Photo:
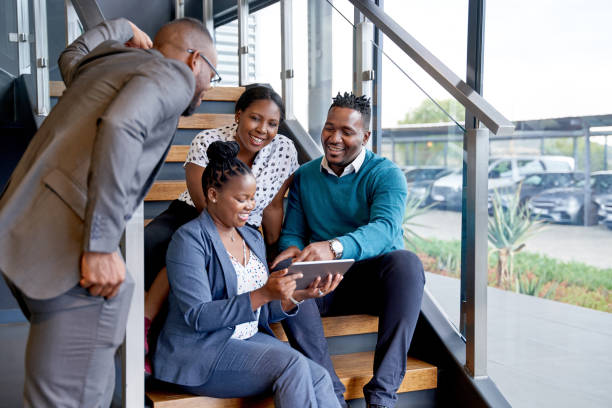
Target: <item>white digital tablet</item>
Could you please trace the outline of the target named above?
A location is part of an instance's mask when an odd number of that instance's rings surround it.
[[[352,259],[343,259],[339,260],[323,261],[297,262],[291,264],[288,269],[288,274],[302,273],[304,276],[296,281],[297,287],[298,290],[307,288],[313,280],[314,280],[318,277],[325,279],[328,274],[339,274],[343,275],[350,268],[355,261]]]

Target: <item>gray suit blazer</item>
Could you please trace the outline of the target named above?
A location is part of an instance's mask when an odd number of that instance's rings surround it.
[[[149,189],[167,153],[175,133],[179,117],[193,98],[195,83],[193,74],[186,64],[165,57],[156,50],[129,49],[122,44],[134,35],[126,19],[120,19],[103,23],[82,35],[61,54],[59,64],[67,89],[37,132],[17,166],[0,200],[0,270],[27,296],[38,299],[54,298],[77,284],[80,278],[80,256],[83,251],[116,252],[125,225]]]

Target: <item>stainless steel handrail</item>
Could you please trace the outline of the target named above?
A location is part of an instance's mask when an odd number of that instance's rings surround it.
[[[514,131],[514,124],[506,118],[461,79],[441,61],[436,57],[389,16],[368,0],[348,0],[371,21],[392,41],[401,49],[438,83],[471,112],[493,133],[497,135],[508,135]]]

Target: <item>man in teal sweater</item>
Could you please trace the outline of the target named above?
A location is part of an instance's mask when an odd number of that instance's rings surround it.
[[[333,99],[321,137],[325,155],[304,165],[295,173],[289,196],[285,220],[279,244],[281,251],[272,266],[287,258],[302,261],[342,259],[355,259],[355,263],[346,273],[343,280],[335,291],[304,303],[298,315],[285,321],[284,326],[291,344],[310,358],[326,367],[332,376],[336,393],[342,405],[347,406],[342,396],[344,389],[333,368],[324,336],[320,315],[372,314],[380,317],[379,330],[374,361],[374,376],[364,388],[364,394],[368,407],[393,407],[398,399],[396,393],[405,374],[407,353],[419,314],[425,279],[421,262],[416,255],[403,249],[402,223],[407,197],[406,181],[401,171],[394,163],[371,152],[364,148],[370,136],[369,125],[371,112],[369,99],[346,93]]]

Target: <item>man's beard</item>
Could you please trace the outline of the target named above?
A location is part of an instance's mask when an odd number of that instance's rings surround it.
[[[189,116],[193,114],[199,105],[200,101],[200,97],[201,93],[196,92],[188,107],[183,111],[182,116]]]

